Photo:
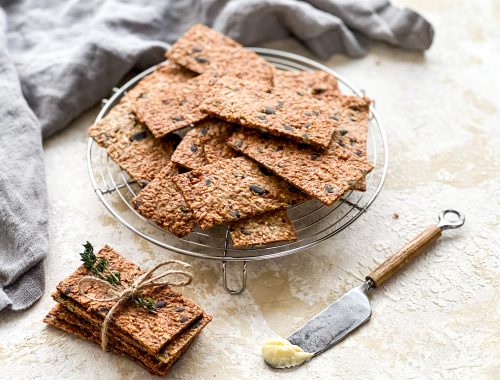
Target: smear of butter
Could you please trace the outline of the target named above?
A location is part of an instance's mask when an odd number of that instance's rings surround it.
[[[314,354],[305,352],[299,346],[293,345],[287,340],[280,338],[273,338],[275,339],[270,339],[265,342],[262,348],[262,355],[265,362],[275,368],[288,368],[300,365],[306,361],[310,360],[313,355]]]

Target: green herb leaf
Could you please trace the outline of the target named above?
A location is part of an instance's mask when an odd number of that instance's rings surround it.
[[[98,262],[96,264],[94,268],[94,270],[98,273],[103,273],[106,268],[108,264],[108,263],[107,259],[103,258],[100,258]]]
[[[106,279],[110,284],[115,285],[119,285],[121,282],[121,276],[120,272],[114,272],[107,276],[106,275]]]
[[[84,252],[80,253],[81,259],[81,260],[88,269],[92,270],[93,267],[97,259],[94,253],[93,247],[90,242],[87,241],[83,246],[84,248]]]
[[[136,296],[134,299],[135,302],[140,306],[152,312],[156,312],[157,308],[156,307],[156,302],[151,298],[145,298],[141,296]]]
[[[112,272],[108,267],[108,260],[104,258],[97,258],[91,243],[87,241],[84,245],[84,252],[80,253],[81,259],[85,266],[87,268],[97,277],[105,280],[114,287],[117,287],[121,285],[121,272]],[[141,296],[137,296],[133,299],[138,305],[154,313],[157,311],[156,302],[151,298],[145,298]],[[117,289],[121,289],[124,287],[122,286]],[[105,270],[107,274],[105,277]]]

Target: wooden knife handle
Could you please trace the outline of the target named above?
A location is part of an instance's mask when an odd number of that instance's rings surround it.
[[[430,226],[408,243],[400,250],[395,254],[390,257],[369,274],[366,279],[372,281],[373,287],[377,287],[381,285],[401,269],[421,252],[423,247],[427,245],[430,242],[440,237],[442,232],[440,227],[437,225]]]

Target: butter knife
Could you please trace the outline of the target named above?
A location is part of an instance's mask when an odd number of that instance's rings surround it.
[[[292,344],[296,345],[306,352],[311,353],[315,356],[327,350],[340,341],[353,331],[369,320],[372,312],[368,296],[369,291],[380,286],[417,256],[428,243],[439,238],[444,230],[458,228],[464,224],[465,219],[464,215],[454,210],[444,210],[439,215],[438,224],[430,226],[408,243],[399,251],[385,261],[367,276],[365,282],[345,294],[313,318],[286,339]],[[455,215],[454,219],[450,219],[451,215]]]

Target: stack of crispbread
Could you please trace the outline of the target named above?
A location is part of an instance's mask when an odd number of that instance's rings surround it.
[[[133,201],[137,211],[177,236],[184,236],[197,227],[208,229],[218,224],[229,225],[233,248],[296,240],[297,233],[287,214],[287,207],[314,197],[330,207],[349,189],[365,191],[364,177],[373,168],[366,158],[370,99],[343,95],[339,90],[335,77],[323,71],[287,72],[276,69],[262,58],[229,38],[203,25],[195,25],[166,53],[167,61],[154,72],[140,81],[104,119],[90,128],[89,133],[130,176],[144,188]]]
[[[155,375],[164,376],[194,340],[205,326],[211,321],[211,317],[192,301],[186,298],[167,285],[160,285],[141,290],[141,297],[154,299],[154,312],[141,307],[132,299],[123,303],[112,317],[108,333],[108,349],[138,362]],[[83,277],[93,275],[83,264],[72,274],[57,285],[57,289],[51,296],[59,303],[49,311],[43,322],[87,340],[101,345],[101,330],[105,317],[116,301],[96,301],[91,298],[100,299],[109,295],[109,289],[95,282],[85,288],[85,293],[82,293],[79,282]],[[110,246],[105,246],[96,255],[98,259],[105,259],[110,270],[119,273],[122,284],[130,284],[143,272],[140,268],[117,253]]]

